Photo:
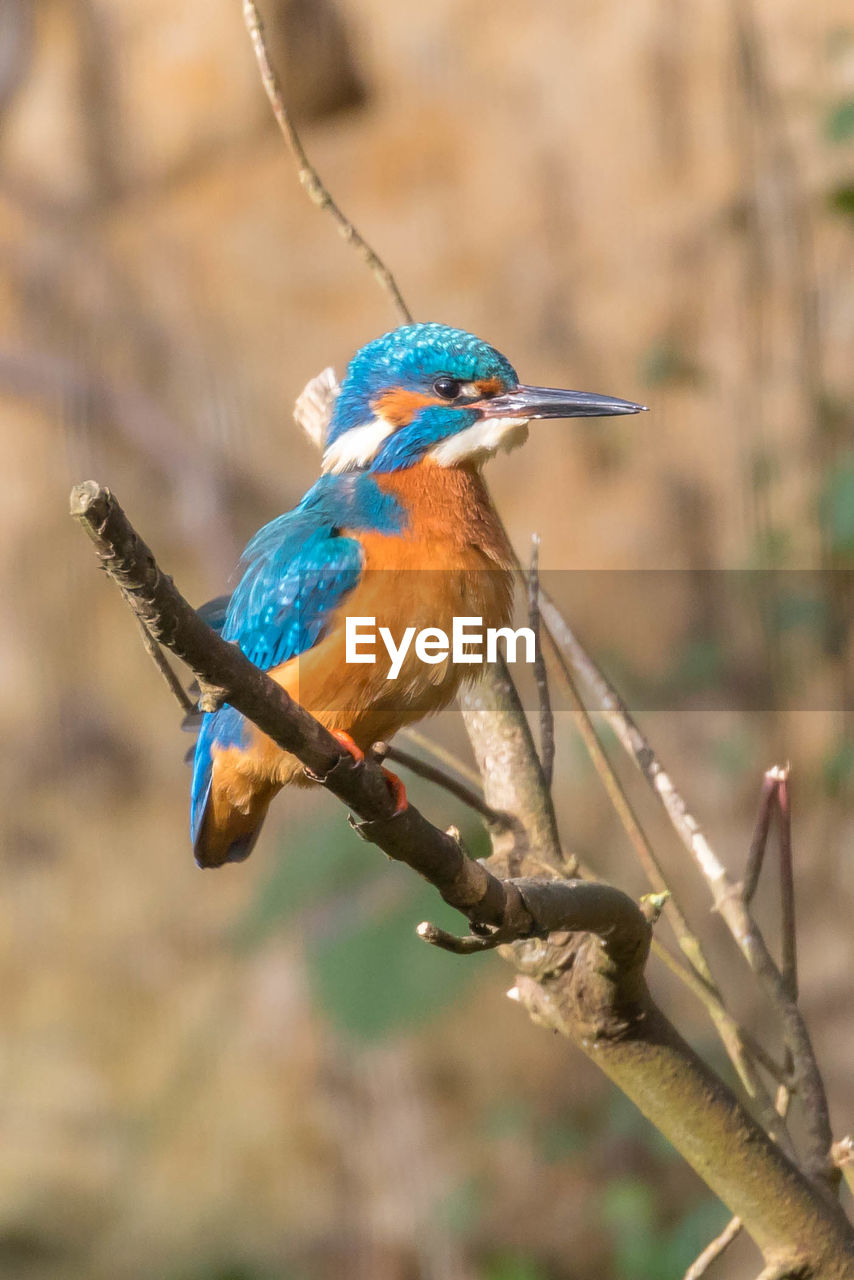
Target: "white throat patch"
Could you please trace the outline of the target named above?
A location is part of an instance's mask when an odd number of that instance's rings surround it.
[[[328,446],[323,453],[322,474],[338,474],[354,469],[362,468],[373,460],[382,444],[396,429],[392,423],[380,418],[375,418],[369,422],[346,431]]]
[[[438,465],[449,467],[467,461],[480,465],[501,450],[507,451],[524,443],[528,435],[528,419],[510,418],[485,418],[458,433],[440,441],[430,449],[428,454]]]

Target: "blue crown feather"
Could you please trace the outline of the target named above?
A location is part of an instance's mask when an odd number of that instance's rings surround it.
[[[335,404],[326,443],[331,444],[346,431],[363,425],[372,418],[371,401],[389,387],[428,391],[437,377],[445,374],[464,382],[497,379],[510,387],[518,382],[517,374],[508,360],[494,348],[473,334],[438,323],[430,322],[399,327],[363,346],[351,361]],[[453,413],[456,431],[468,424],[460,419],[460,410],[440,410]]]

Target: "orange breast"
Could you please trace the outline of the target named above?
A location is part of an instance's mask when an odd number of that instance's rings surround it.
[[[451,702],[463,678],[476,679],[483,666],[453,664],[449,658],[432,666],[421,661],[412,643],[396,679],[388,679],[390,660],[378,630],[387,626],[398,645],[407,627],[438,628],[451,637],[455,616],[480,617],[484,628],[506,625],[512,608],[512,551],[478,472],[423,463],[408,470],[377,478],[381,488],[397,497],[410,517],[404,536],[354,532],[365,550],[365,568],[358,586],[333,617],[327,636],[309,651],[269,673],[327,727],[346,730],[363,749]],[[299,765],[258,732],[247,766],[280,783],[299,780]],[[346,662],[345,623],[347,616],[374,618],[377,635],[375,664],[355,664]]]

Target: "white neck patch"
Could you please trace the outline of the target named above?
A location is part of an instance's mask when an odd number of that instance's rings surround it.
[[[479,465],[491,458],[500,450],[508,451],[524,443],[528,435],[528,419],[512,418],[484,418],[462,431],[440,441],[430,449],[428,454],[438,465],[449,467],[468,461]]]
[[[364,467],[373,460],[383,443],[396,429],[393,424],[381,418],[375,418],[369,422],[346,431],[325,448],[322,464],[322,474],[337,474]]]

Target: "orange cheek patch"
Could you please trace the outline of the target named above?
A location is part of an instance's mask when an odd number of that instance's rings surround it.
[[[403,427],[411,423],[417,412],[424,407],[445,403],[437,398],[401,388],[396,388],[384,392],[370,404],[376,415],[397,428]]]
[[[504,382],[499,377],[492,377],[494,378],[477,380],[474,384],[483,397],[489,397],[497,395],[506,390]]]

